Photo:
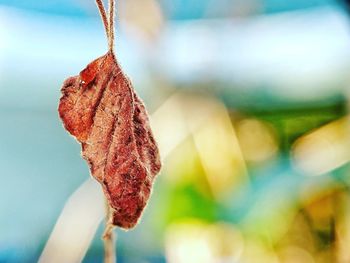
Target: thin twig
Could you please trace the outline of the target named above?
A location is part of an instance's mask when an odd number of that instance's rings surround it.
[[[103,234],[104,246],[105,255],[104,259],[104,263],[116,263],[116,256],[115,241],[116,243],[114,231],[114,226],[111,221],[112,219],[112,210],[106,199],[106,223],[105,230]]]
[[[114,231],[114,226],[111,221],[112,219],[112,210],[106,199],[106,223],[105,230],[103,235],[104,245],[105,256],[104,261],[106,263],[116,263],[115,239]],[[109,17],[107,18],[106,10],[103,3],[103,0],[95,0],[100,13],[105,29],[106,34],[108,39],[109,50],[113,53],[114,45],[114,28],[115,0],[109,0]]]
[[[107,38],[109,39],[110,38],[109,29],[108,19],[107,17],[106,10],[105,8],[102,0],[96,0],[96,3],[100,13],[104,26]]]
[[[114,26],[115,14],[115,0],[109,0],[109,50],[113,52],[114,50],[114,46],[115,30]]]

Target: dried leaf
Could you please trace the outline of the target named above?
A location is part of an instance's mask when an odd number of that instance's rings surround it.
[[[116,60],[113,52],[109,50],[107,54],[93,61],[77,76],[69,78],[65,81],[62,90],[62,96],[59,106],[59,113],[65,127],[82,145],[82,156],[88,162],[92,176],[101,183],[110,206],[113,210],[113,224],[127,229],[135,226],[149,198],[153,181],[161,166],[158,148],[150,127],[147,113],[142,102],[136,94],[129,79],[125,76]]]

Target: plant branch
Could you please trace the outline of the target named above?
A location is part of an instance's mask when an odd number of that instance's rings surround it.
[[[105,8],[102,0],[96,0],[96,3],[100,13],[104,26],[106,35],[108,39],[110,38],[109,27],[108,19],[107,17],[106,10]]]
[[[114,26],[115,16],[115,0],[109,0],[109,50],[113,52],[114,50],[114,46],[115,30]]]
[[[115,235],[113,229],[114,231],[114,226],[111,221],[112,219],[112,210],[108,203],[107,199],[106,201],[106,223],[105,230],[103,234],[104,246],[104,252],[105,254],[104,263],[116,263]]]

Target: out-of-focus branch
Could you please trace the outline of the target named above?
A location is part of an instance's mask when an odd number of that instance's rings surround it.
[[[116,263],[117,259],[116,254],[116,246],[115,248],[116,240],[116,236],[113,230],[115,228],[111,221],[112,219],[112,210],[107,200],[105,200],[106,212],[106,220],[105,218],[106,223],[105,230],[102,237],[104,241],[104,252],[105,254],[104,263]]]

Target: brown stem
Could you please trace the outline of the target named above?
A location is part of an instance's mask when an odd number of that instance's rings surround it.
[[[107,38],[109,39],[110,38],[109,29],[109,25],[107,16],[105,7],[104,6],[103,1],[101,0],[96,0],[96,3],[100,13],[104,26]]]
[[[109,50],[113,52],[114,50],[114,46],[115,30],[114,26],[115,14],[115,0],[109,0],[109,39],[108,37],[109,43]]]
[[[106,223],[105,230],[103,234],[104,246],[104,252],[105,254],[104,263],[116,263],[116,256],[115,241],[114,226],[111,221],[112,217],[112,210],[108,203],[107,199],[106,202]]]

